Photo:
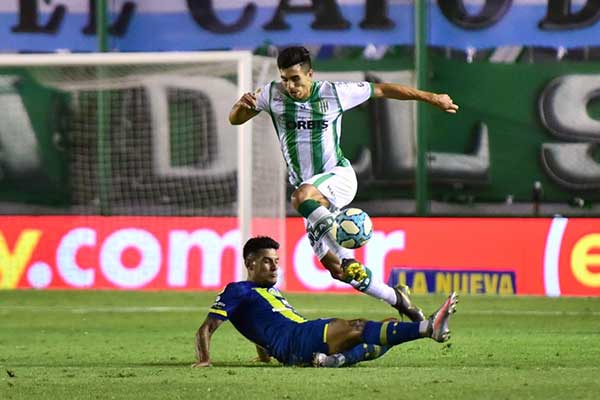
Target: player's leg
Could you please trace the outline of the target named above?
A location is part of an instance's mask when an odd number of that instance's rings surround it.
[[[321,243],[324,250],[321,254],[317,254],[320,260],[325,254],[328,248],[340,259],[352,258],[353,252],[338,245],[333,234],[335,228],[335,217],[332,211],[339,209],[351,202],[357,192],[357,183],[356,176],[351,167],[335,167],[329,172],[316,175],[304,182],[292,194],[292,206],[307,220],[307,230],[312,241],[316,243]],[[331,272],[337,280],[341,278],[341,269],[339,265],[336,271],[332,266]]]
[[[346,258],[341,261],[339,257],[330,250],[320,260],[323,265],[331,272],[334,277],[350,284],[356,289],[388,303],[398,310],[400,314],[408,316],[411,321],[419,322],[425,319],[424,315],[421,309],[414,304],[410,298],[410,291],[407,285],[399,284],[393,288],[384,283],[383,281],[373,278],[370,269],[353,258]],[[342,275],[341,279],[336,277],[333,271],[337,273],[341,270]]]
[[[362,320],[348,320],[336,319],[329,322],[325,340],[328,346],[329,354],[341,353],[349,350],[362,343],[384,346],[394,346],[406,342],[426,337],[441,342],[448,341],[450,332],[448,324],[450,316],[455,312],[458,299],[456,293],[452,293],[445,301],[440,308],[425,321],[415,322],[404,322],[388,320],[382,322]]]
[[[292,193],[292,204],[307,221],[307,228],[313,249],[324,267],[328,269],[334,278],[350,284],[356,289],[384,301],[398,309],[400,313],[406,315],[413,321],[420,321],[425,319],[421,310],[412,304],[409,295],[408,287],[401,285],[395,288],[389,286],[379,279],[373,278],[370,270],[353,258],[353,252],[338,245],[332,233],[335,228],[335,218],[330,208],[340,208],[350,203],[355,196],[357,186],[355,172],[349,167],[336,167],[331,172],[314,176]]]
[[[342,352],[328,355],[324,353],[315,353],[313,360],[313,366],[327,368],[337,368],[350,366],[361,362],[374,360],[384,355],[391,347],[363,343],[355,346],[349,350]]]
[[[308,222],[308,232],[310,241],[316,256],[318,257],[324,267],[329,270],[333,278],[340,280],[349,284],[357,290],[384,301],[393,306],[404,303],[400,300],[409,300],[407,296],[402,297],[395,289],[387,285],[381,280],[373,278],[370,270],[366,267],[354,259],[352,251],[338,245],[328,232],[315,232],[315,227],[322,227],[326,224],[331,228],[335,222],[333,216],[331,216],[331,222],[319,222],[311,224],[310,218]],[[328,212],[324,206],[315,206]]]
[[[407,316],[413,321],[421,321],[425,319],[422,310],[413,304],[410,298],[408,286],[400,284],[393,288],[386,284],[381,280],[373,277],[370,269],[353,258],[353,253],[349,250],[337,245],[334,240],[327,235],[318,238],[313,232],[309,231],[309,238],[315,254],[320,260],[322,265],[329,270],[333,278],[340,280],[349,284],[357,290],[365,293],[377,299],[382,300],[396,308],[400,313]]]
[[[329,354],[342,353],[364,343],[385,346],[393,346],[402,343],[422,338],[427,336],[427,331],[428,321],[414,322],[388,321],[383,322],[371,321],[361,319],[353,320],[349,320],[335,319],[329,324],[326,341],[329,347]],[[390,342],[387,331],[393,332],[393,337]],[[373,337],[376,330],[377,338]]]
[[[387,353],[391,346],[382,346],[371,344],[361,343],[348,350],[338,353],[333,354],[315,353],[313,359],[313,367],[336,368],[354,365],[360,362],[374,360],[382,356]],[[395,318],[389,318],[381,322],[396,320]]]

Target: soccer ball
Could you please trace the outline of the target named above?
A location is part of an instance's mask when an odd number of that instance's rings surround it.
[[[355,249],[361,247],[367,243],[372,236],[373,230],[372,222],[367,213],[360,209],[356,208],[349,208],[341,211],[336,217],[337,228],[335,231],[336,241],[341,246],[350,249]]]

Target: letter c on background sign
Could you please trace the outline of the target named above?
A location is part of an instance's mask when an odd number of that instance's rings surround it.
[[[76,288],[80,288],[93,287],[95,282],[95,271],[93,267],[89,266],[80,266],[77,262],[77,253],[81,247],[92,247],[96,245],[96,231],[92,228],[88,227],[74,228],[66,234],[61,240],[56,251],[56,262],[58,273],[67,284]]]
[[[257,11],[257,6],[253,3],[248,4],[244,9],[240,18],[236,21],[228,25],[220,21],[215,11],[211,0],[187,0],[187,4],[193,19],[202,27],[207,30],[214,33],[234,33],[244,29],[251,23]]]
[[[336,287],[349,288],[348,284],[332,279],[330,272],[325,269],[317,266],[314,262],[314,253],[309,240],[308,235],[305,234],[298,242],[294,249],[293,256],[293,262],[294,272],[299,282],[307,289],[311,291],[321,291]]]

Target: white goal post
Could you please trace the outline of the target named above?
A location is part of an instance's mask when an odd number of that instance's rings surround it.
[[[13,118],[0,131],[0,146],[19,156],[2,160],[16,171],[25,166],[33,170],[47,168],[48,158],[60,163],[62,158],[52,152],[67,151],[67,178],[71,190],[70,197],[58,207],[45,209],[54,214],[160,215],[203,216],[234,216],[238,218],[241,244],[254,233],[271,234],[285,246],[286,174],[278,143],[269,118],[261,115],[248,123],[233,127],[228,122],[229,109],[241,95],[278,78],[274,59],[254,56],[245,50],[220,52],[184,52],[0,55],[0,110]],[[30,107],[39,97],[47,100],[39,108],[50,107],[47,112],[56,114],[56,93],[65,93],[69,116],[60,124],[69,126],[59,135],[53,127],[42,133]],[[41,147],[40,135],[53,135],[52,144]],[[23,213],[28,213],[27,206],[23,204]],[[261,223],[263,229],[252,229]]]

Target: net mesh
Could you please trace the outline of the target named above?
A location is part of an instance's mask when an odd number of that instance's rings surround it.
[[[68,93],[68,111],[63,109],[62,124],[67,126],[62,134],[52,133],[55,147],[60,144],[67,172],[59,184],[68,187],[68,200],[48,213],[73,214],[203,216],[235,216],[237,212],[237,129],[228,123],[228,112],[238,96],[237,61],[208,61],[173,64],[167,57],[153,64],[133,64],[94,66],[77,65],[59,66],[30,66],[0,70],[0,75],[17,76],[15,85],[25,81],[34,83],[42,89]],[[285,214],[285,170],[269,117],[259,115],[253,125],[253,141],[252,150],[253,216],[264,218],[283,218]],[[277,70],[272,58],[253,57],[253,87],[258,87],[277,77]],[[20,91],[24,103],[35,102],[35,89],[27,94]],[[46,134],[33,127],[36,138]],[[48,157],[42,157],[43,161],[39,166],[43,171]],[[36,213],[26,209],[23,203],[23,212]]]

